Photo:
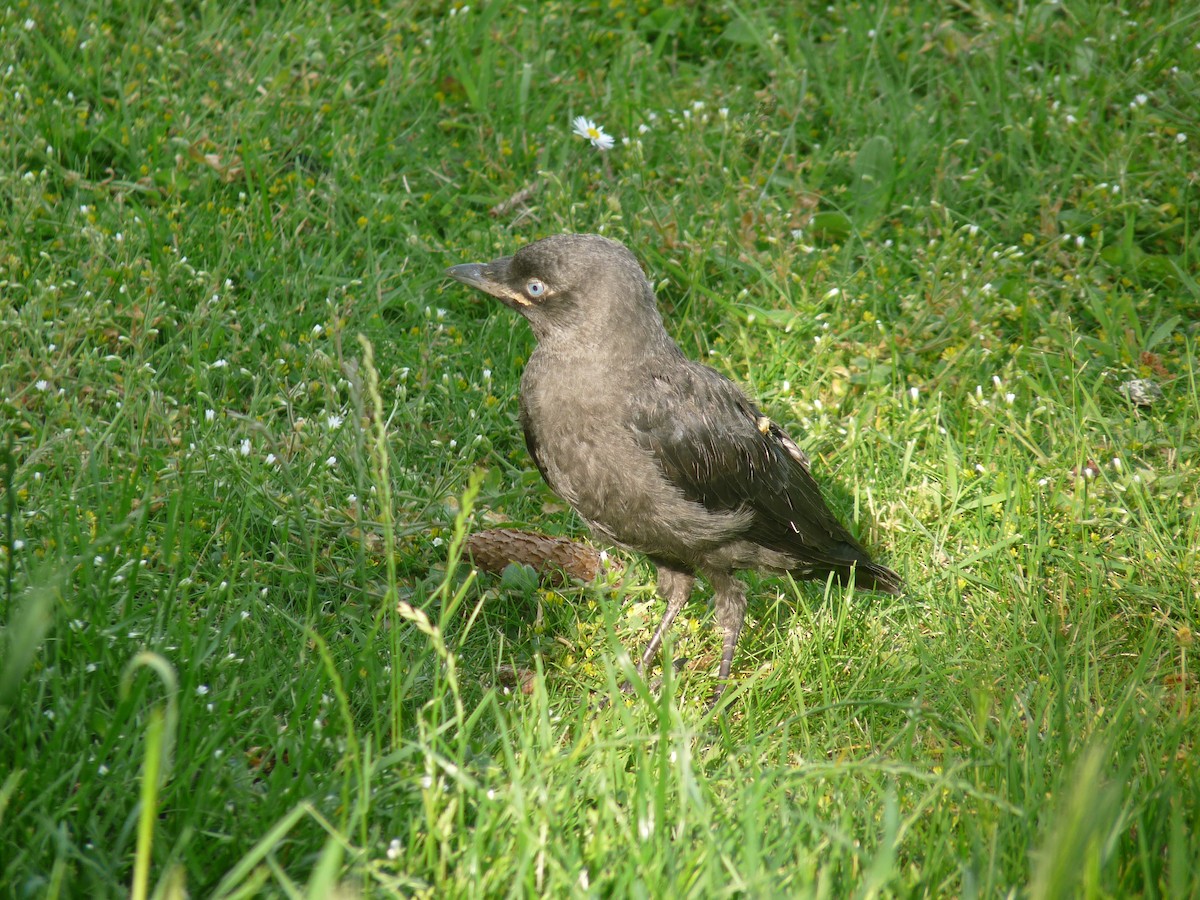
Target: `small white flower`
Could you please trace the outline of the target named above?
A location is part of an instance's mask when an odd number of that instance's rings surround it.
[[[913,402],[917,402],[919,398],[919,388],[916,386],[911,386],[909,390],[910,397]]]
[[[327,467],[332,468],[336,466],[338,461],[336,456],[331,456],[327,458],[326,463]]]
[[[14,539],[12,543],[12,548],[15,552],[23,549],[25,545],[25,541],[18,539]]]
[[[211,409],[206,409],[204,416],[206,422],[214,422],[216,414],[215,410]]]
[[[227,360],[222,358],[217,360],[210,365],[210,368],[219,369],[228,367],[229,364]]]
[[[274,465],[277,461],[276,455],[272,453],[268,453],[265,459],[266,464],[270,465]]]
[[[603,151],[611,149],[614,145],[614,139],[593,121],[583,116],[578,116],[572,122],[574,133],[588,141],[597,149]]]
[[[39,379],[35,384],[35,388],[39,391],[44,392],[48,390],[50,386],[48,381],[44,379]]]
[[[399,838],[393,838],[389,844],[386,854],[389,860],[394,860],[398,858],[402,851],[402,845]]]
[[[1176,142],[1181,144],[1187,142],[1187,137],[1186,133],[1178,133],[1175,137]]]
[[[1078,248],[1083,248],[1086,242],[1086,238],[1082,235],[1075,236],[1075,243]]]
[[[249,456],[251,452],[251,442],[248,438],[242,440],[240,446],[239,451],[242,456]]]
[[[655,823],[654,815],[652,810],[648,810],[646,816],[638,818],[638,831],[639,835],[642,840],[647,840],[653,835]]]
[[[209,693],[210,689],[208,685],[202,684],[196,687],[195,691],[198,696],[205,696]]]
[[[344,420],[342,416],[335,414],[331,414],[327,416],[326,422],[328,430],[336,430],[341,426]]]

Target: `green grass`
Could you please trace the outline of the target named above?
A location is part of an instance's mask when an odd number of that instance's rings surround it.
[[[328,896],[332,892],[434,896],[1194,896],[1200,892],[1200,775],[1197,771],[1200,395],[1199,18],[1183,4],[930,4],[603,3],[326,5],[298,4],[17,4],[0,13],[0,476],[0,886],[5,896]],[[723,717],[703,713],[720,647],[702,602],[684,610],[668,650],[692,661],[660,690],[598,709],[659,617],[651,568],[635,557],[602,583],[555,590],[472,574],[459,553],[464,532],[504,523],[579,536],[583,526],[540,484],[515,424],[517,379],[533,338],[516,318],[440,273],[562,230],[605,231],[636,248],[680,346],[744,384],[807,448],[834,505],[909,585],[904,597],[878,597],[752,575],[751,620],[736,657],[736,702]],[[619,139],[604,155],[570,132],[582,113]],[[1163,399],[1134,408],[1117,389],[1131,377],[1155,380]],[[532,673],[528,694],[504,686],[504,666]]]

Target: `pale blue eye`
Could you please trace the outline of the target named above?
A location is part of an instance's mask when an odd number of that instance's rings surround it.
[[[526,286],[526,291],[529,296],[536,298],[542,296],[545,292],[546,288],[543,282],[537,279],[530,279]]]

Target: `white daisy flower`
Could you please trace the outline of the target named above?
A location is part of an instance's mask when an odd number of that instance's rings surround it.
[[[597,149],[603,151],[611,149],[614,145],[613,137],[604,132],[595,122],[584,116],[578,116],[572,122],[574,133],[588,141]]]

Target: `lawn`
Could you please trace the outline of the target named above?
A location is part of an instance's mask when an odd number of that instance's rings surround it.
[[[486,896],[711,897],[1190,897],[1200,895],[1200,685],[1195,644],[1200,612],[1200,14],[1181,3],[637,3],[86,3],[10,3],[0,16],[0,888],[12,897]],[[756,574],[727,710],[706,713],[721,645],[705,601],[684,608],[666,650],[689,662],[629,696],[616,691],[661,614],[651,565],[620,550],[595,581],[548,582],[516,564],[497,576],[472,570],[466,536],[500,526],[589,540],[581,521],[545,487],[528,457],[516,418],[518,379],[534,339],[518,316],[442,275],[449,264],[487,260],[562,231],[604,232],[635,249],[679,346],[742,384],[807,451],[832,507],[908,587],[898,598]],[[613,139],[604,150],[574,132],[578,115]]]

